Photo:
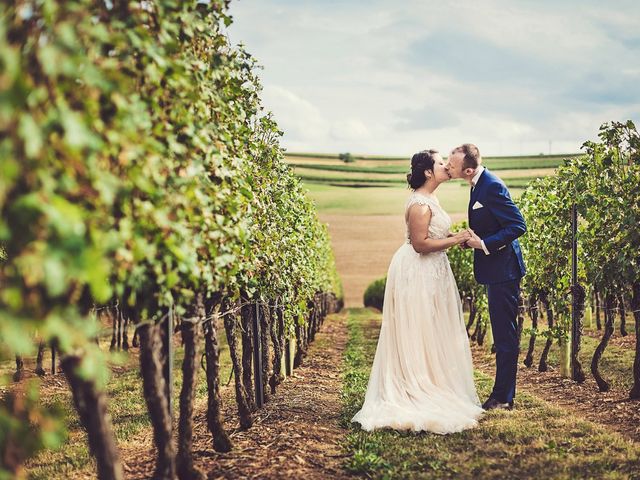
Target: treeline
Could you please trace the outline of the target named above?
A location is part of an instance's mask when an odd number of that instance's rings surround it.
[[[0,269],[0,358],[33,354],[33,332],[60,352],[62,368],[69,382],[81,422],[86,429],[100,478],[123,478],[122,465],[108,416],[108,401],[104,393],[108,356],[95,343],[100,326],[95,310],[105,309],[134,325],[139,336],[141,373],[157,451],[155,478],[199,478],[191,457],[193,403],[200,345],[203,339],[209,397],[207,417],[214,449],[227,452],[232,444],[223,427],[220,408],[218,331],[223,321],[233,363],[240,425],[248,429],[259,402],[251,390],[257,375],[276,392],[284,347],[290,337],[297,344],[297,364],[325,316],[341,307],[341,290],[326,229],[282,155],[277,124],[262,111],[255,61],[243,48],[230,46],[224,31],[230,23],[226,1],[199,3],[172,1],[145,2],[73,0],[65,2],[11,1],[0,6],[0,81],[4,89],[0,101],[0,241],[7,252]],[[0,423],[10,426],[0,440],[4,471],[20,475],[25,458],[49,443],[55,426],[32,396],[14,392],[1,400]],[[185,345],[177,452],[170,412],[170,389],[165,380],[173,322]],[[261,370],[252,370],[255,334],[259,336]]]

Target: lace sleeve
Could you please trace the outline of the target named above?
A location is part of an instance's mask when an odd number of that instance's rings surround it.
[[[433,215],[435,209],[433,208],[434,204],[433,200],[426,197],[414,194],[408,199],[405,211],[408,211],[410,207],[417,204],[423,206],[425,205],[429,207]]]

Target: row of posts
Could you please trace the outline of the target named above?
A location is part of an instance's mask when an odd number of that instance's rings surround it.
[[[261,310],[256,303],[252,320],[253,333],[253,359],[255,395],[257,407],[260,408],[264,405],[264,388],[262,372],[261,329],[260,315]],[[175,325],[175,318],[173,310],[171,308],[166,318],[165,333],[163,340],[163,347],[165,355],[168,360],[164,366],[164,373],[169,413],[172,418],[173,410],[173,372],[174,350],[172,338]],[[285,340],[284,354],[285,364],[285,375],[290,376],[292,372],[291,344],[289,338]]]

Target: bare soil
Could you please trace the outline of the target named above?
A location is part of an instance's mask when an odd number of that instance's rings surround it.
[[[615,329],[613,336],[609,340],[609,345],[631,350],[635,350],[636,337],[634,333],[629,333],[625,336],[621,336],[618,328]],[[602,331],[595,330],[595,325],[593,330],[584,329],[583,334],[601,341],[604,332]],[[627,317],[627,330],[631,332],[634,328],[634,320],[629,314]]]
[[[255,413],[253,426],[247,430],[240,430],[238,426],[234,393],[231,386],[222,388],[224,407],[225,426],[234,444],[233,450],[228,453],[218,453],[213,450],[211,437],[206,427],[206,402],[199,402],[196,408],[194,436],[194,456],[196,466],[202,470],[208,479],[247,479],[251,478],[272,479],[340,479],[348,477],[341,467],[343,454],[339,443],[345,431],[339,426],[339,419],[342,408],[340,397],[341,386],[340,367],[348,336],[345,319],[346,312],[328,317],[310,348],[302,366],[294,371],[294,375],[286,379],[264,407]],[[122,457],[126,463],[127,478],[142,479],[152,476],[154,463],[153,450],[148,448],[141,451],[122,451]]]
[[[406,228],[402,214],[394,215],[373,215],[361,216],[320,214],[320,220],[328,225],[338,271],[343,282],[345,302],[345,307],[362,307],[364,291],[371,282],[386,275],[390,261],[394,253],[405,242]],[[454,223],[464,219],[464,214],[451,214]]]

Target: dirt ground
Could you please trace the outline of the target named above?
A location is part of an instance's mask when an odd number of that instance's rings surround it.
[[[534,367],[528,368],[522,364],[523,355],[521,355],[518,367],[517,382],[518,389],[525,391],[545,400],[553,405],[563,408],[577,416],[602,425],[621,434],[625,437],[635,442],[640,442],[640,402],[629,399],[628,390],[613,388],[607,392],[600,392],[595,381],[588,371],[588,366],[584,366],[587,377],[584,383],[578,384],[569,379],[561,377],[558,371],[550,366],[548,372],[540,372]],[[493,376],[495,372],[495,356],[489,354],[485,348],[474,345],[472,349],[474,361],[474,367],[489,375]]]
[[[206,426],[206,398],[198,401],[195,408],[194,451],[195,462],[208,479],[264,478],[293,479],[336,479],[351,478],[341,467],[345,455],[339,444],[346,434],[339,424],[342,407],[340,394],[342,386],[341,366],[348,336],[346,321],[347,310],[339,314],[328,317],[310,348],[303,364],[279,387],[277,392],[264,407],[254,414],[254,427],[245,431],[238,429],[233,384],[222,387],[225,426],[235,446],[230,453],[215,453],[211,446],[211,437]],[[627,391],[615,390],[601,394],[590,377],[582,386],[561,378],[553,368],[545,374],[519,365],[518,388],[561,408],[578,418],[584,418],[618,432],[633,442],[640,442],[640,403],[627,400]],[[144,429],[128,447],[120,446],[127,478],[139,479],[151,477],[154,465],[151,429]],[[483,347],[473,346],[474,367],[492,376],[495,368],[495,358]],[[50,392],[68,390],[63,375],[47,376],[43,382],[43,390]],[[368,333],[377,335],[380,321],[376,317]],[[95,478],[92,469],[89,474],[72,478]],[[199,382],[205,381],[200,374]]]
[[[368,285],[375,280],[386,275],[390,261],[394,253],[402,244],[405,240],[405,223],[402,215],[373,215],[361,216],[320,214],[320,220],[328,225],[338,271],[343,282],[346,307],[363,307],[363,294]],[[461,214],[450,215],[454,223],[464,219],[465,215]]]
[[[264,407],[254,414],[254,424],[250,429],[242,431],[238,427],[235,398],[232,386],[222,388],[225,427],[233,442],[233,450],[228,453],[216,453],[211,446],[211,436],[206,427],[206,402],[199,402],[196,408],[193,449],[196,466],[202,470],[208,479],[323,479],[331,478],[337,480],[348,477],[341,467],[343,456],[339,443],[344,433],[338,422],[342,407],[340,396],[341,386],[340,367],[348,336],[345,319],[346,311],[342,313],[328,317],[309,349],[302,365],[278,387],[277,394],[271,397]],[[153,452],[150,448],[140,451],[122,451],[127,477],[135,479],[150,478],[154,467]]]

